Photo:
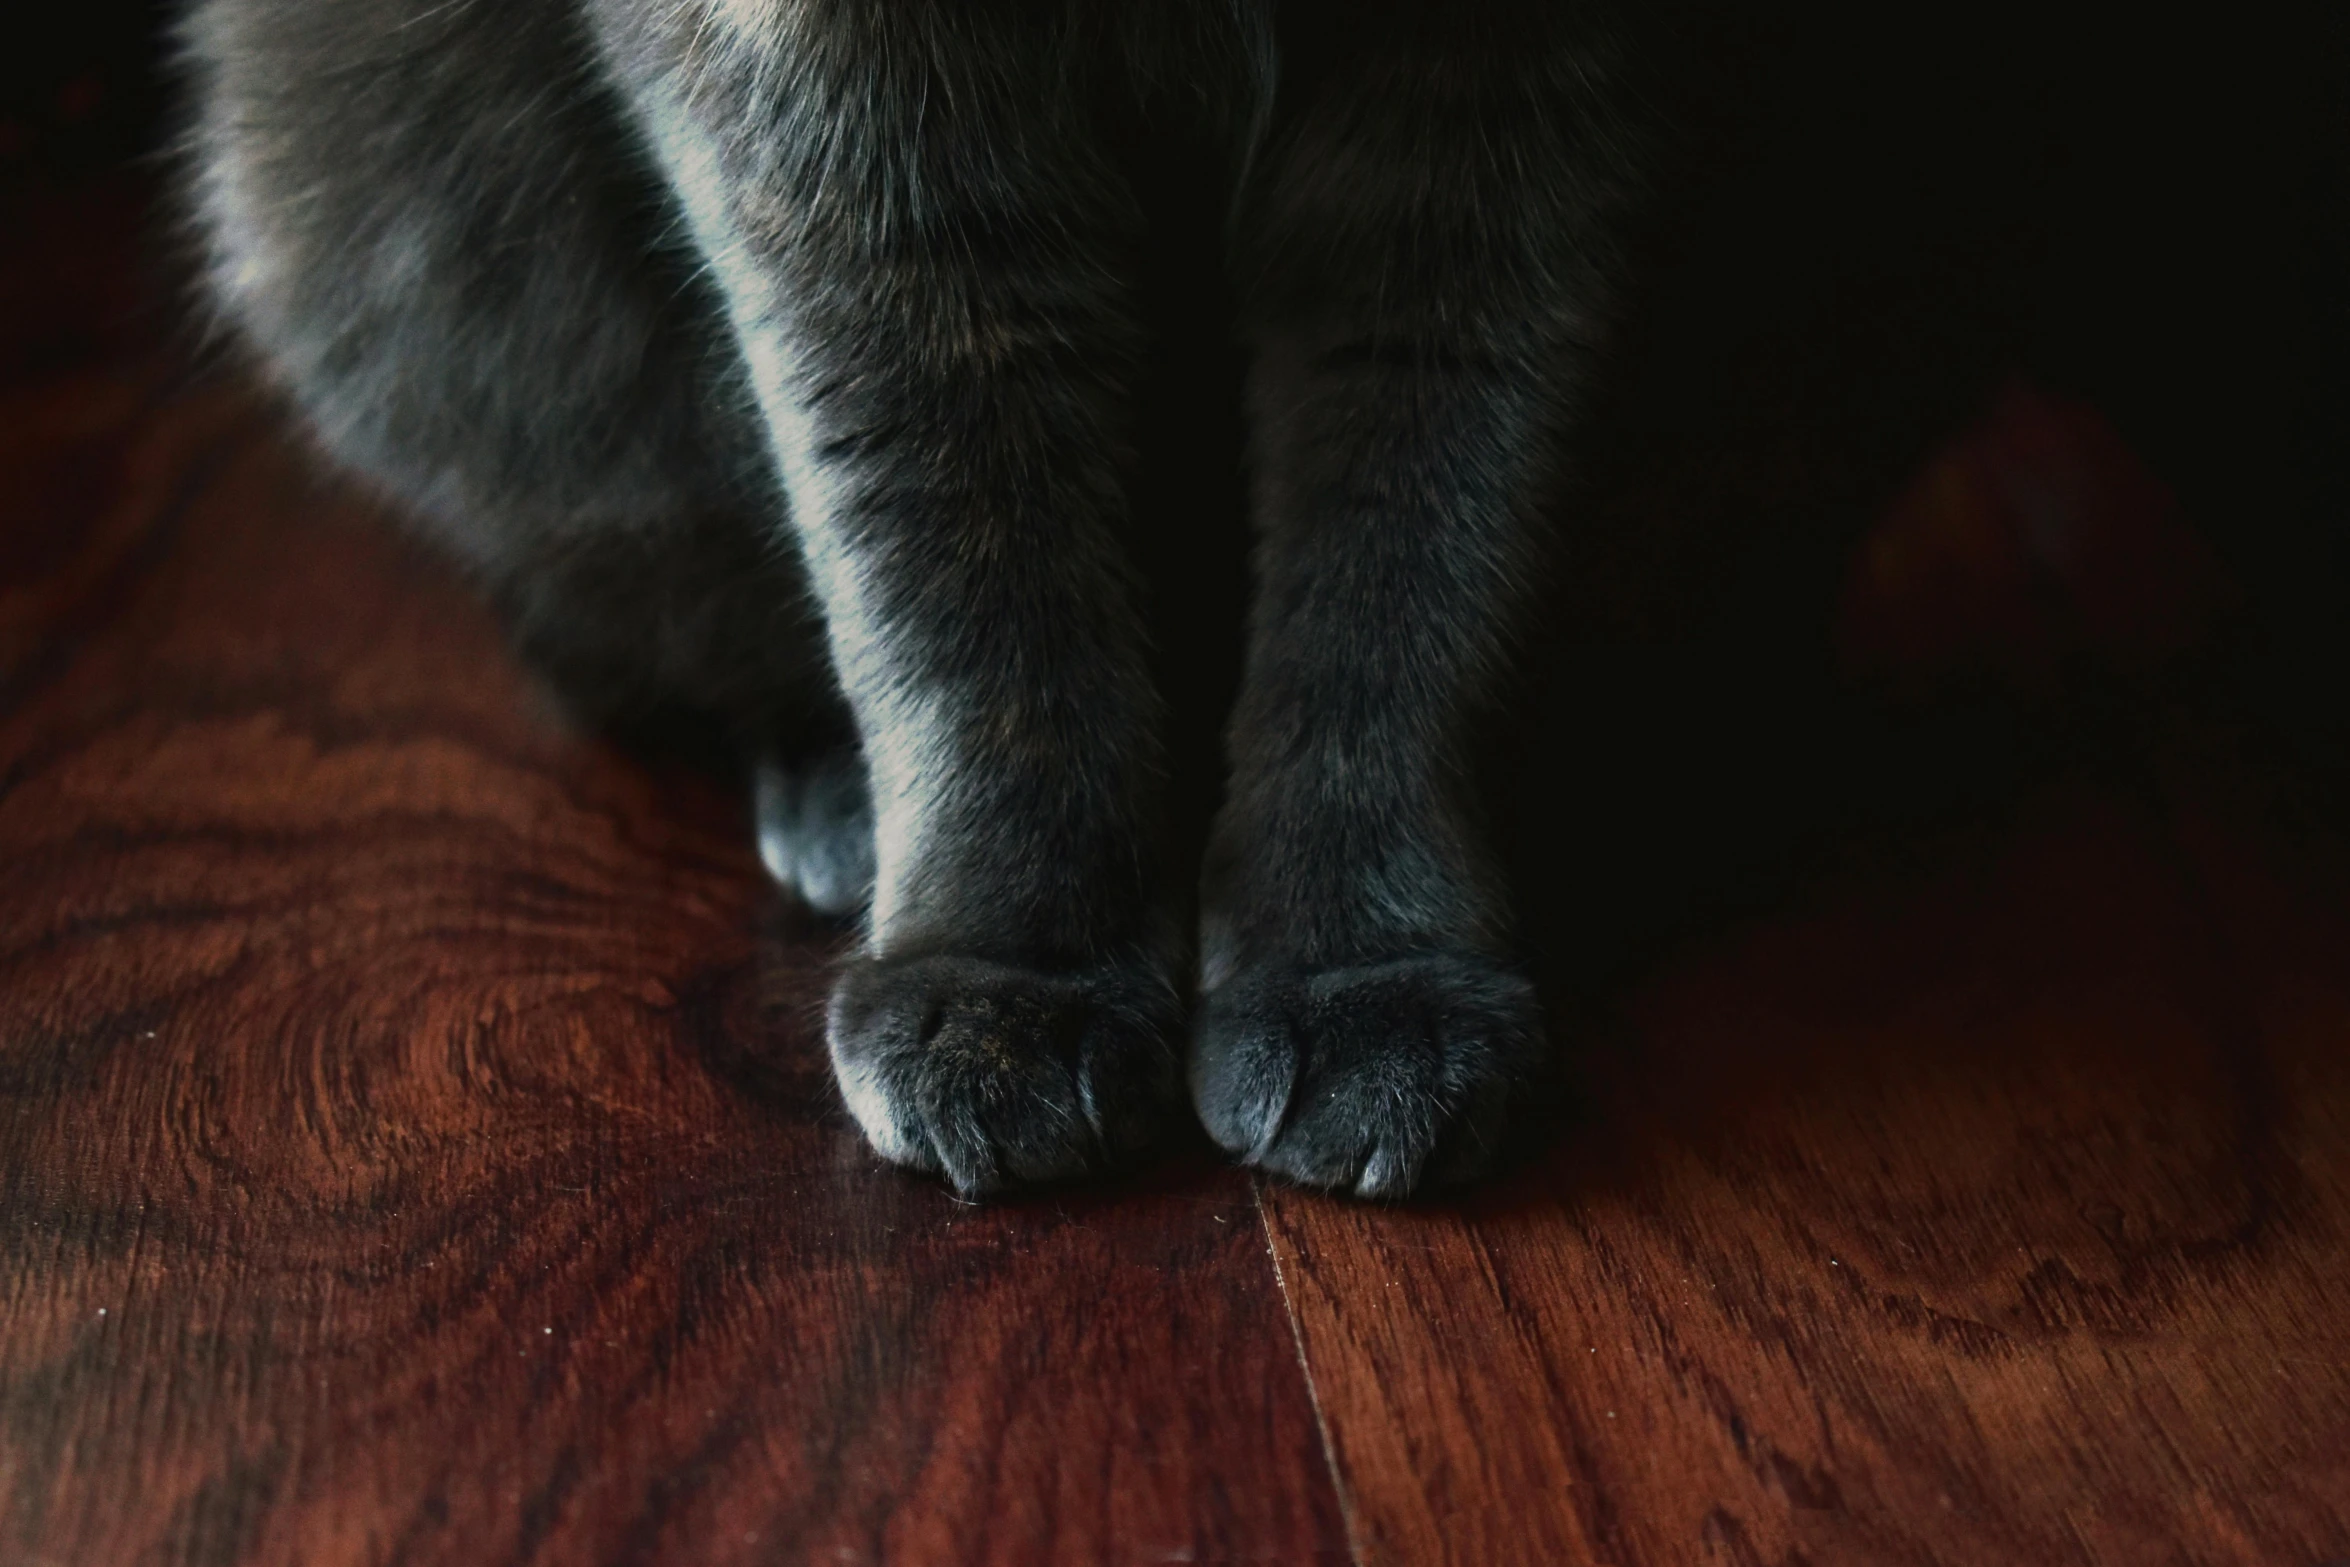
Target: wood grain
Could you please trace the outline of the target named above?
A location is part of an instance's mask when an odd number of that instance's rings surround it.
[[[733,799],[702,781],[654,775],[548,721],[467,596],[309,470],[269,412],[232,387],[175,383],[155,355],[72,362],[10,388],[3,492],[14,510],[0,619],[0,1543],[13,1564],[1309,1560],[1345,1550],[1331,1483],[1247,1184],[1198,1159],[1123,1187],[979,1209],[877,1165],[835,1099],[816,1026],[829,941],[780,921]]]
[[[1621,1030],[1592,1050],[1588,1127],[1546,1164],[1452,1209],[1388,1213],[1271,1191],[1265,1206],[1367,1562],[2319,1563],[2350,1549],[2350,914],[2278,879],[2257,840],[2218,817],[2150,809],[2086,787],[2056,791],[1995,833],[1892,876],[1856,876],[1689,956],[1627,1000]]]
[[[130,266],[138,194],[102,189],[9,215],[0,296],[0,1565],[315,1564],[1286,1561],[1681,1564],[2326,1564],[2350,1560],[2350,878],[2226,727],[2164,726],[2119,765],[2082,766],[1961,828],[1895,834],[1828,874],[1668,940],[1574,1021],[1581,1107],[1538,1163],[1462,1201],[1377,1210],[1252,1184],[1194,1155],[1122,1185],[976,1209],[878,1167],[835,1100],[813,1019],[834,951],[761,884],[736,799],[706,779],[635,763],[554,723],[466,593],[305,460],[277,414],[231,377],[192,376]]]

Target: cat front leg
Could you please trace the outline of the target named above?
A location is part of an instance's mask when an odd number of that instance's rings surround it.
[[[1229,735],[1230,788],[1203,874],[1202,989],[1189,1072],[1196,1106],[1211,1135],[1246,1161],[1300,1182],[1388,1198],[1488,1168],[1548,1054],[1534,990],[1513,963],[1510,918],[1467,777],[1471,723],[1493,688],[1536,570],[1533,506],[1594,338],[1610,222],[1624,191],[1623,138],[1598,91],[1608,60],[1551,6],[1374,7],[1330,54],[1283,61],[1284,104],[1244,211],[1240,258],[1252,325],[1255,504],[1260,535],[1247,667]]]
[[[770,0],[608,0],[593,11],[601,44],[722,292],[790,498],[792,528],[827,618],[832,653],[860,731],[873,819],[872,891],[862,950],[839,980],[828,1014],[828,1042],[846,1101],[876,1149],[974,1193],[1101,1168],[1146,1143],[1181,1097],[1175,938],[1160,899],[1155,715],[1130,585],[1112,539],[1122,511],[1122,376],[1136,349],[1124,282],[1137,227],[1132,198],[1097,154],[1086,79],[1059,8]]]

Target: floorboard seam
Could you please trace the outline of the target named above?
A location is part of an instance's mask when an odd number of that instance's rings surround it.
[[[1263,1178],[1251,1175],[1251,1192],[1266,1245],[1323,1453],[1346,1534],[1348,1557],[1354,1567],[1364,1567],[1365,1557],[1354,1500],[1338,1459],[1303,1338],[1302,1324],[1283,1269],[1264,1198]]]

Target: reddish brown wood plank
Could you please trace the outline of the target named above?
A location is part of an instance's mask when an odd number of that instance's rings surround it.
[[[15,1563],[661,1563],[1311,1560],[1345,1553],[1334,1494],[1258,1220],[1241,1178],[1197,1161],[1119,1188],[979,1209],[878,1167],[837,1105],[815,1029],[827,951],[777,923],[733,801],[698,782],[657,777],[547,722],[468,598],[306,472],[264,414],[230,390],[163,396],[154,363],[134,358],[15,384],[0,492],[15,502],[0,613],[0,1561]]]
[[[2317,1564],[2350,1555],[2350,927],[2340,896],[2290,891],[2246,834],[2201,817],[2195,853],[2182,852],[2162,813],[2077,791],[2039,803],[2009,835],[1931,871],[1842,886],[1677,965],[1631,1000],[1620,1036],[1590,1040],[1590,1123],[1549,1163],[1451,1209],[1385,1212],[1269,1189],[1263,1199],[1366,1562]]]

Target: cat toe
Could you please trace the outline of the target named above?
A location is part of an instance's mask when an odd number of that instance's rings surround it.
[[[852,749],[841,749],[804,764],[787,764],[771,758],[758,767],[754,783],[754,808],[761,859],[772,876],[820,914],[837,917],[854,913],[869,900],[874,878],[874,826],[862,758]]]
[[[1474,955],[1422,955],[1378,964],[1243,975],[1207,996],[1195,1026],[1190,1073],[1194,1105],[1209,1134],[1243,1161],[1294,1182],[1388,1200],[1481,1174],[1500,1158],[1511,1111],[1545,1066],[1547,1054],[1534,992],[1525,979]]]
[[[1174,991],[1145,964],[1069,974],[1051,974],[969,958],[930,956],[858,961],[842,978],[831,1001],[827,1037],[844,1098],[875,1149],[890,1160],[939,1174],[968,1197],[1100,1171],[1126,1161],[1156,1141],[1181,1098]]]

